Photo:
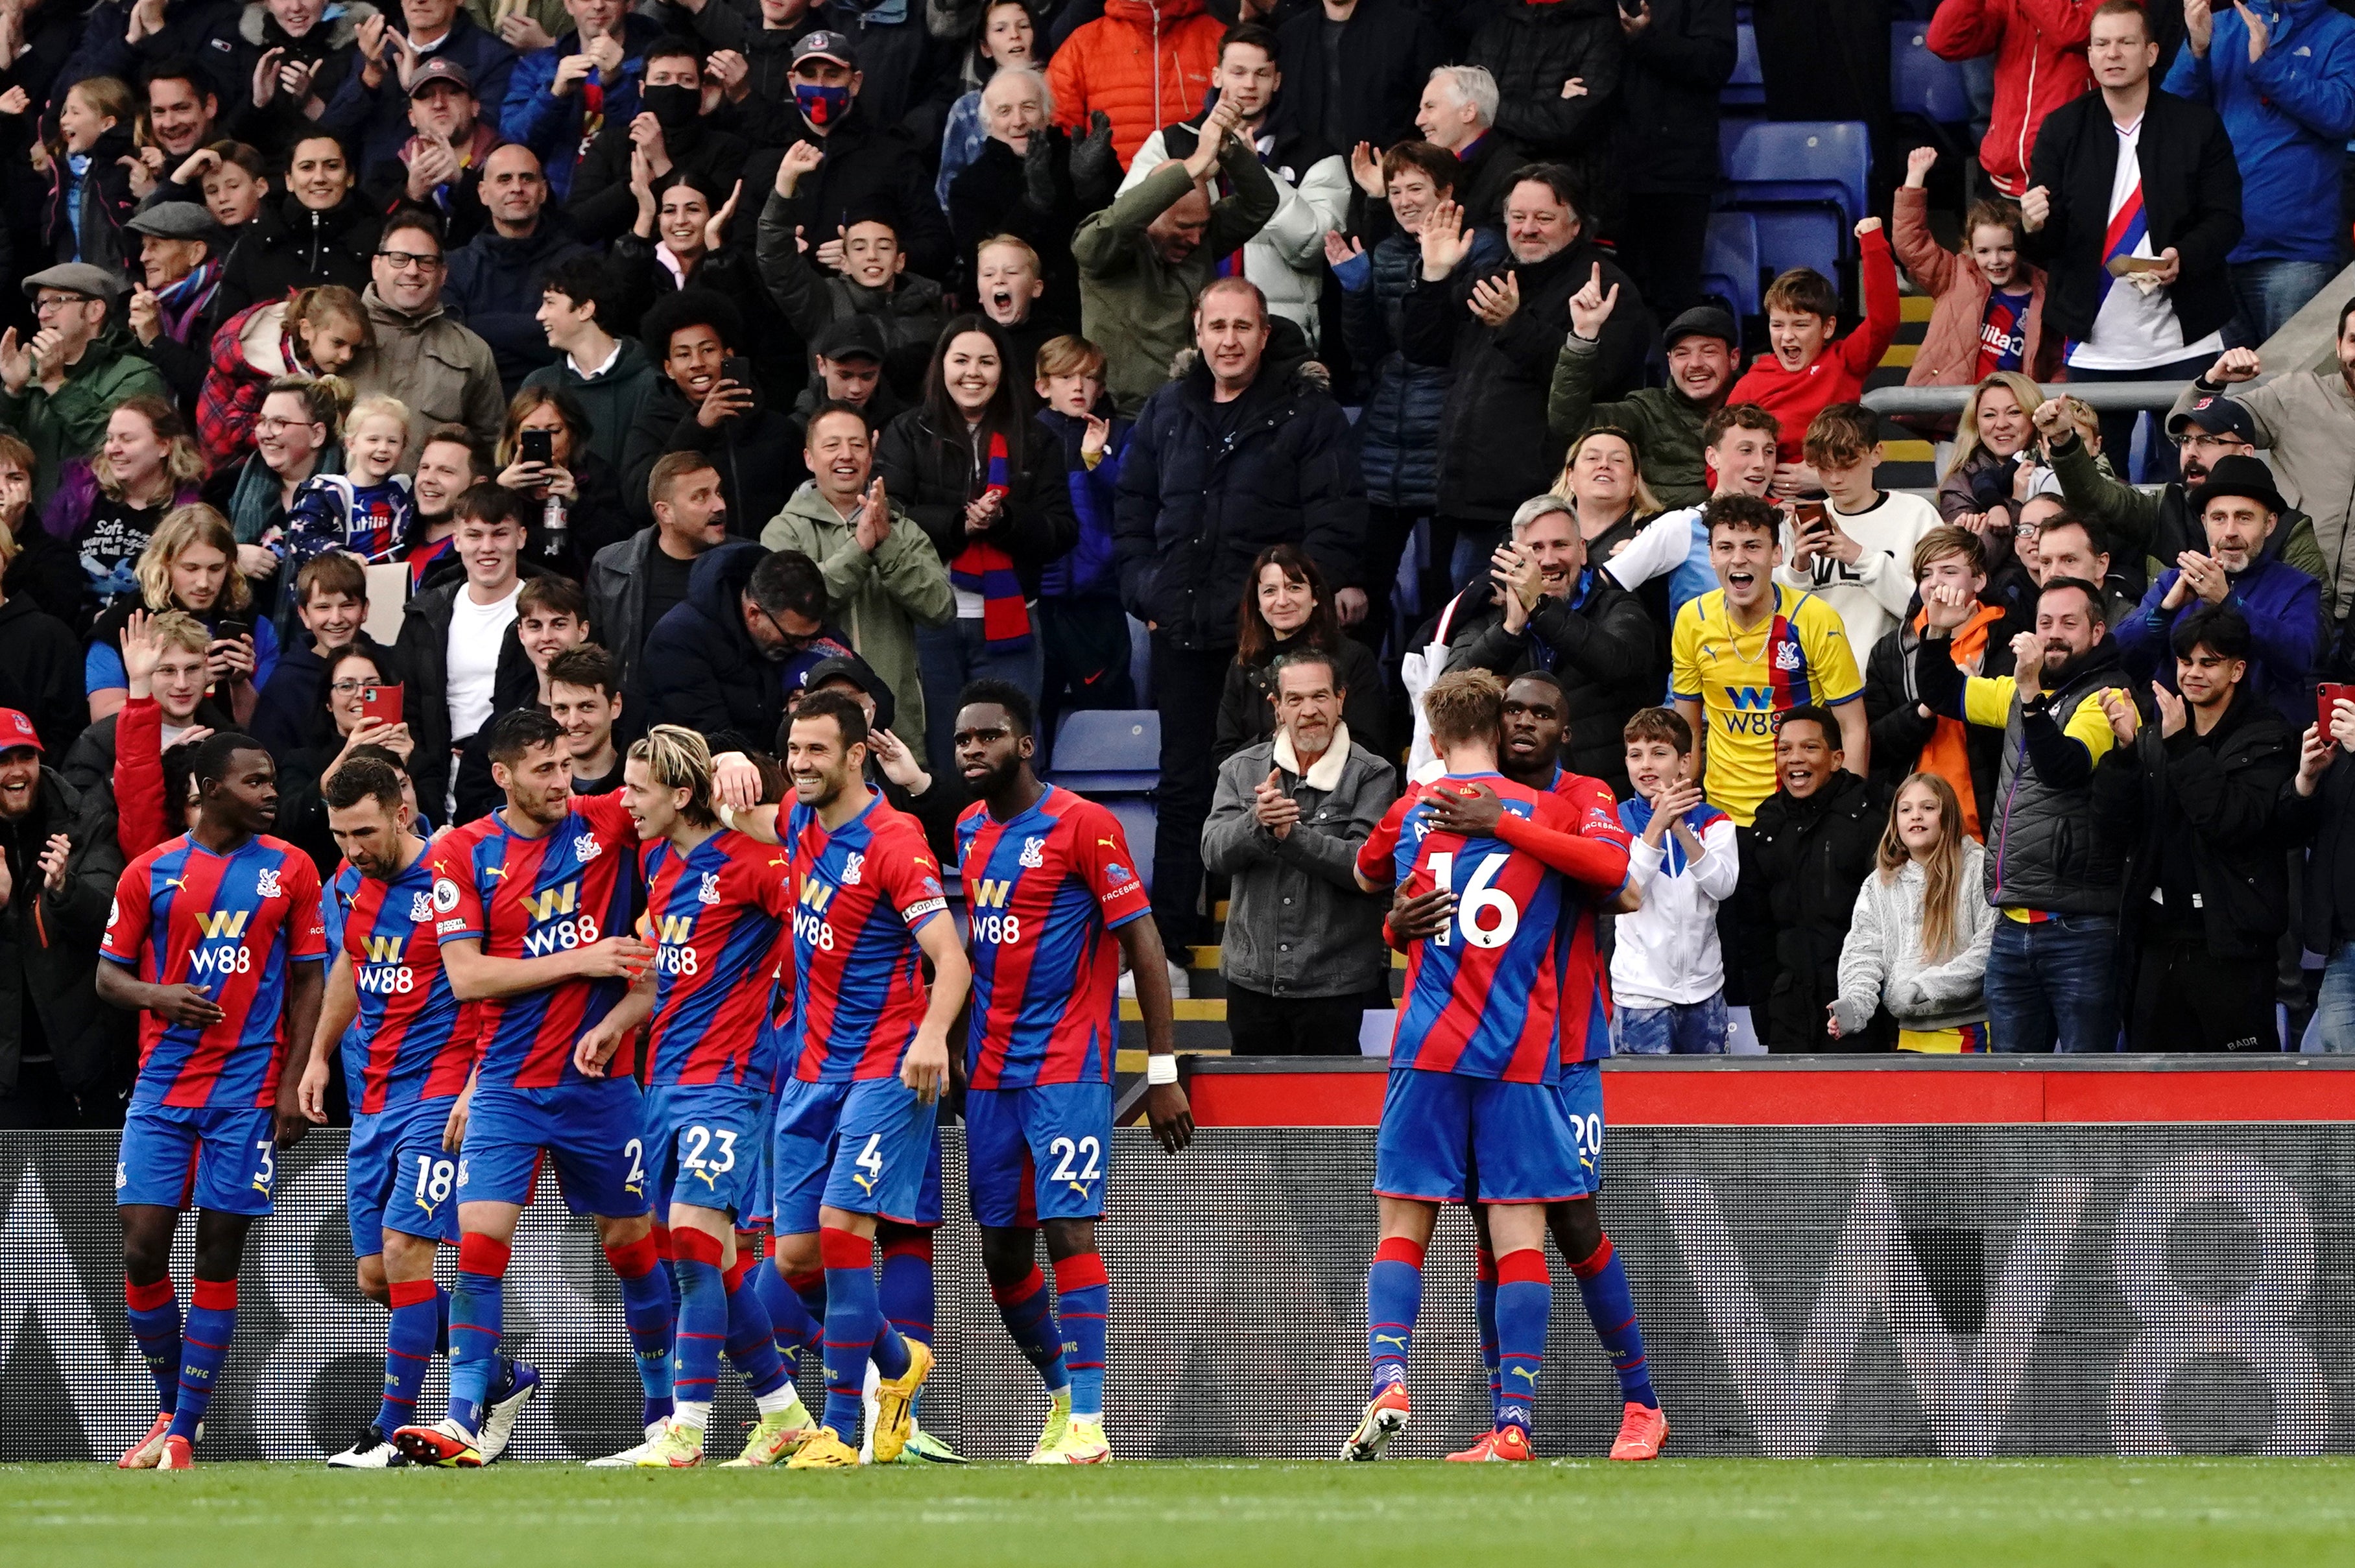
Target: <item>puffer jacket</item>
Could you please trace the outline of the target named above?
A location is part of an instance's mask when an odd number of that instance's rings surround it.
[[[2043,119],[2053,110],[2083,93],[2092,81],[2085,54],[2091,20],[2099,0],[1941,0],[1927,29],[1927,47],[1943,59],[1960,61],[1993,54],[1996,58],[1994,105],[1978,158],[2001,193],[2016,198],[2026,189],[2030,153]]]
[[[1877,848],[1890,811],[1886,788],[1844,770],[1836,770],[1804,801],[1778,789],[1757,807],[1749,843],[1742,848],[1738,899],[1753,1008],[1764,1002],[1771,1052],[1883,1050],[1890,1043],[1869,1033],[1828,1037],[1828,1007],[1840,995],[1839,965],[1860,886],[1874,873]]]
[[[1992,286],[1965,249],[1963,254],[1948,251],[1932,235],[1927,219],[1927,191],[1902,186],[1895,191],[1891,229],[1891,249],[1918,288],[1934,298],[1933,313],[1905,384],[1912,386],[1974,384],[1977,381],[1982,327]],[[2019,281],[2028,283],[2031,304],[2023,324],[2022,368],[2036,380],[2048,381],[2058,378],[2062,338],[2043,332],[2042,317],[2048,281],[2042,270],[2021,262]]]
[[[312,88],[323,103],[334,101],[348,73],[364,63],[356,46],[359,26],[378,14],[378,7],[360,0],[335,6],[299,38],[288,35],[261,0],[250,0],[239,16],[233,38],[215,37],[202,60],[217,84],[224,121],[240,140],[268,150],[288,149],[310,121],[284,93],[274,94],[267,109],[254,110],[250,97],[253,74],[262,55],[272,49],[282,50],[282,62],[313,64]],[[398,5],[385,7],[398,15]]]
[[[691,568],[687,596],[648,632],[637,668],[633,700],[643,699],[645,711],[702,731],[718,750],[769,750],[784,710],[784,682],[779,666],[762,654],[745,627],[740,601],[766,550],[751,541],[730,540],[703,554]]]
[[[215,305],[224,320],[257,304],[282,301],[292,290],[332,283],[360,292],[371,283],[371,258],[381,229],[381,216],[356,188],[335,208],[322,213],[306,208],[293,195],[262,204],[229,251]]]
[[[1085,134],[1092,112],[1103,112],[1112,120],[1114,152],[1125,169],[1152,132],[1197,112],[1215,76],[1225,24],[1207,12],[1205,0],[1105,0],[1103,16],[1076,28],[1054,52],[1046,77],[1056,105],[1056,123],[1071,133]]]
[[[1327,582],[1353,582],[1366,530],[1364,493],[1344,412],[1302,361],[1267,358],[1254,381],[1225,413],[1213,413],[1210,372],[1199,362],[1147,400],[1124,460],[1115,525],[1124,604],[1184,648],[1221,653],[1237,646],[1236,612],[1255,556],[1273,543],[1296,543],[1316,561]]]
[[[2004,724],[2005,748],[1992,807],[1981,805],[1991,850],[1985,866],[1987,899],[1998,909],[2019,908],[2060,914],[2115,917],[2118,912],[2124,865],[2123,845],[2097,829],[2092,784],[2095,763],[2064,731],[2077,708],[2108,688],[2135,692],[2114,639],[2105,638],[2072,667],[2031,731],[2015,695]],[[1966,686],[1943,639],[1924,639],[1917,648],[1913,676],[1922,701],[1934,711],[1961,717]]]
[[[1065,479],[1064,453],[1059,435],[1034,421],[1024,430],[1019,471],[1011,475],[997,522],[978,536],[966,533],[964,507],[982,494],[989,480],[986,451],[977,453],[961,427],[952,433],[935,430],[929,411],[920,406],[899,416],[880,434],[875,449],[874,472],[884,481],[887,495],[922,528],[944,563],[951,563],[972,541],[995,545],[1012,558],[1026,597],[1037,597],[1044,565],[1066,553],[1077,540],[1078,528]]]
[[[1500,98],[1494,126],[1526,149],[1529,161],[1560,161],[1577,172],[1591,202],[1615,189],[1615,182],[1601,180],[1616,111],[1624,44],[1615,0],[1507,0],[1475,33],[1465,63],[1486,68],[1496,80]],[[1561,96],[1565,80],[1582,79],[1587,91],[1577,97]],[[1596,227],[1594,213],[1587,214],[1591,233]]]
[[[1418,280],[1404,298],[1401,315],[1405,353],[1417,365],[1453,367],[1454,377],[1442,418],[1438,447],[1440,510],[1455,517],[1503,524],[1525,500],[1544,491],[1558,478],[1568,443],[1548,427],[1547,400],[1571,298],[1600,265],[1604,288],[1618,287],[1620,302],[1602,331],[1597,390],[1613,397],[1637,386],[1655,331],[1635,283],[1601,250],[1582,240],[1533,265],[1501,257],[1482,268],[1462,263],[1438,283]],[[1517,275],[1522,305],[1501,327],[1487,327],[1468,313],[1473,283],[1509,269]]]
[[[1988,1018],[1981,988],[1998,914],[1980,894],[1985,849],[1968,838],[1961,844],[1962,870],[1955,887],[1956,950],[1936,964],[1924,963],[1922,934],[1927,873],[1909,859],[1891,880],[1875,868],[1859,889],[1838,962],[1838,1014],[1843,1036],[1865,1033],[1878,1009],[1885,1007],[1901,1029],[1920,1031],[1953,1029]]]
[[[1345,289],[1341,304],[1344,339],[1352,364],[1372,368],[1360,415],[1354,429],[1369,505],[1405,509],[1429,510],[1437,499],[1437,432],[1453,372],[1447,368],[1410,363],[1402,350],[1401,304],[1419,274],[1420,249],[1415,237],[1396,231],[1379,241],[1368,254],[1369,272],[1361,286]],[[1476,230],[1476,243],[1494,250],[1494,238],[1486,229]],[[1495,258],[1476,252],[1474,262],[1486,266]]]

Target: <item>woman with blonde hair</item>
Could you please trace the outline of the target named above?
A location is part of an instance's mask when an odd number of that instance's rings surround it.
[[[1942,476],[1936,501],[1943,520],[1969,528],[1985,540],[2009,539],[2019,504],[2028,497],[2030,473],[2039,462],[2032,415],[2044,400],[2036,381],[2018,371],[1996,371],[1976,387],[1962,416],[1952,457]]]
[[[1839,997],[1829,1005],[1829,1031],[1836,1039],[1861,1036],[1883,1008],[1896,1020],[1898,1050],[1930,1053],[1982,1052],[1987,1049],[1987,1011],[1981,988],[1997,915],[1983,892],[1984,848],[1965,834],[1959,798],[1945,778],[1916,772],[1899,788],[1877,856],[1877,870],[1861,885],[1838,965]]]
[[[1642,476],[1639,453],[1634,435],[1620,427],[1604,425],[1590,428],[1571,443],[1561,475],[1549,494],[1570,502],[1591,560],[1599,567],[1635,537],[1642,523],[1664,509]]]
[[[135,565],[168,510],[195,503],[207,469],[186,422],[170,402],[159,396],[142,394],[125,400],[112,411],[96,455],[66,464],[42,517],[44,530],[80,557],[83,599],[75,624],[80,631],[118,601],[136,596]]]
[[[136,99],[124,81],[111,76],[94,76],[75,82],[59,99],[54,140],[35,144],[35,167],[50,182],[40,217],[43,243],[48,260],[59,262],[81,261],[117,274],[138,257],[141,243],[123,231],[139,202],[124,161],[135,161]]]
[[[229,521],[208,506],[181,506],[164,519],[135,565],[139,596],[122,600],[95,624],[85,660],[85,684],[93,721],[119,709],[126,699],[128,683],[120,647],[122,633],[133,611],[184,612],[213,635],[208,654],[214,695],[241,724],[249,720],[259,691],[275,667],[279,644],[268,619],[255,617],[250,584],[237,564],[238,545]]]

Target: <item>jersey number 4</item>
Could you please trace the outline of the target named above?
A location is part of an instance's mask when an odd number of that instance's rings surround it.
[[[1436,888],[1455,892],[1456,900],[1455,920],[1431,939],[1435,945],[1452,946],[1454,933],[1460,928],[1466,942],[1477,948],[1499,948],[1510,942],[1518,929],[1521,912],[1508,894],[1491,885],[1510,857],[1501,852],[1484,854],[1469,878],[1459,889],[1453,883],[1456,857],[1451,852],[1435,852],[1428,858]]]

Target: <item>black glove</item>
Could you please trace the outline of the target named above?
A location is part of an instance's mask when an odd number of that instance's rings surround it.
[[[1073,147],[1070,162],[1071,177],[1083,207],[1092,209],[1108,200],[1117,183],[1119,169],[1113,147],[1111,120],[1103,111],[1095,111],[1091,117],[1089,134]]]
[[[1024,206],[1032,212],[1043,217],[1054,212],[1057,204],[1051,133],[1043,130],[1030,133],[1023,158]]]

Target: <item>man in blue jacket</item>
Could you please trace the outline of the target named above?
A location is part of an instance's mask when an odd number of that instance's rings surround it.
[[[2188,502],[2207,530],[2209,551],[2187,550],[2153,583],[2141,603],[2115,631],[2126,669],[2174,690],[2175,674],[2170,638],[2177,621],[2209,606],[2229,604],[2246,619],[2252,642],[2248,688],[2301,730],[2312,720],[2312,672],[2324,645],[2325,626],[2318,584],[2312,576],[2280,560],[2274,542],[2281,515],[2289,509],[2263,462],[2248,455],[2217,459],[2205,482],[2190,492]]]
[[[544,165],[550,191],[559,203],[568,197],[573,168],[584,148],[608,121],[627,123],[639,112],[645,48],[665,34],[663,25],[647,16],[627,11],[624,0],[564,0],[576,27],[548,48],[522,56],[513,72],[499,119],[501,133],[509,141],[529,146]]]
[[[2241,0],[2222,14],[2211,13],[2208,0],[2185,5],[2186,38],[2163,85],[2167,91],[2210,105],[2225,123],[2242,177],[2244,233],[2227,259],[2238,315],[2224,329],[2228,347],[2257,347],[2336,274],[2340,177],[2348,140],[2355,132],[2355,21],[2323,0]]]

